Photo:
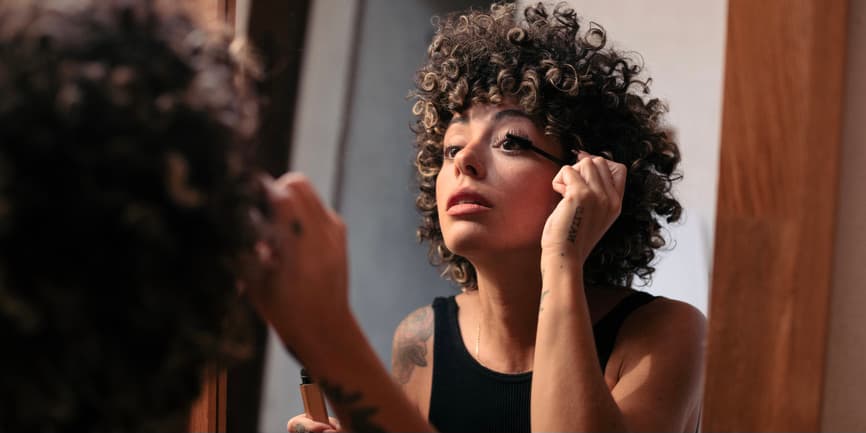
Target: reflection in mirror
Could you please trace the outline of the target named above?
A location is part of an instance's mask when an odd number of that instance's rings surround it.
[[[415,174],[411,107],[415,101],[405,97],[434,33],[430,17],[471,7],[489,11],[489,2],[467,1],[432,2],[424,1],[320,1],[311,7],[293,143],[292,168],[308,173],[322,195],[343,215],[349,228],[352,304],[383,363],[414,356],[411,351],[391,349],[394,329],[406,315],[437,297],[460,293],[455,284],[443,280],[438,270],[428,264],[426,245],[418,245],[415,235],[420,219],[414,204],[417,193]],[[699,5],[686,1],[668,0],[650,5],[633,1],[597,2],[570,1],[586,31],[591,20],[602,25],[607,35],[607,46],[640,54],[629,54],[645,67],[641,79],[652,77],[651,97],[658,97],[670,107],[664,125],[681,150],[683,180],[673,187],[683,211],[681,220],[662,229],[667,245],[656,255],[652,285],[636,287],[658,296],[685,301],[706,313],[714,215],[722,64],[726,5],[723,0]],[[293,385],[298,367],[279,350],[269,350],[260,428],[267,430],[283,429],[287,417],[303,411]],[[485,366],[483,351],[496,351],[485,338],[471,302],[462,305],[459,331],[471,356]],[[485,135],[485,114],[495,118],[496,113],[464,112],[453,142],[470,150],[473,137]],[[533,123],[524,124],[513,123],[533,138],[532,143],[554,154],[558,147],[536,133]],[[491,370],[511,372],[528,368],[530,364],[498,365],[498,358],[491,359]],[[422,309],[415,318],[429,320]],[[555,165],[541,168],[556,174]],[[613,297],[605,301],[613,306],[619,300]],[[433,346],[422,346],[429,357]],[[453,167],[461,163],[459,156],[453,160]],[[690,20],[680,20],[686,10]]]

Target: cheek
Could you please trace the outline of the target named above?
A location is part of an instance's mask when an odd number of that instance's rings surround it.
[[[455,180],[451,177],[440,172],[436,180],[435,190],[436,204],[436,212],[437,212],[440,229],[444,231],[449,224],[449,219],[446,214],[447,200],[449,196],[455,189],[454,184]]]
[[[550,203],[558,203],[560,196],[552,187],[552,182],[556,173],[548,170],[542,171],[532,171],[519,173],[515,172],[513,175],[503,177],[503,181],[508,183],[507,189],[514,195],[519,195],[525,200],[530,200],[539,206],[544,207]]]
[[[437,176],[435,188],[435,195],[436,199],[437,211],[440,217],[441,222],[441,217],[444,210],[443,208],[445,200],[446,195],[445,188],[445,180],[441,173]]]
[[[512,222],[522,226],[527,225],[532,226],[543,225],[546,220],[562,197],[552,189],[551,182],[553,178],[553,174],[549,176],[535,174],[523,177],[517,176],[509,179],[508,185],[503,188],[508,203],[509,213],[516,220]]]

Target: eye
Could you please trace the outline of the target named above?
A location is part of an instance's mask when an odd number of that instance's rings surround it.
[[[445,159],[454,159],[459,151],[463,148],[462,147],[455,145],[449,145],[445,147],[443,154]]]
[[[532,146],[532,142],[528,138],[512,133],[507,133],[504,139],[501,140],[499,145],[502,149],[506,151],[515,152],[520,151],[526,149],[530,149]]]

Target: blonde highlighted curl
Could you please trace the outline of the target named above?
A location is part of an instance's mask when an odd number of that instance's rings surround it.
[[[416,165],[419,193],[415,202],[423,219],[417,232],[420,241],[429,241],[431,263],[443,267],[443,275],[466,289],[477,289],[475,269],[468,260],[448,250],[444,243],[438,219],[435,191],[437,177],[443,161],[442,142],[446,128],[453,115],[475,104],[500,104],[507,100],[514,100],[543,127],[544,134],[558,139],[564,150],[579,149],[617,161],[629,168],[621,214],[591,253],[584,267],[585,283],[596,287],[631,286],[636,275],[645,284],[651,280],[655,250],[665,246],[661,221],[672,222],[679,220],[682,208],[672,194],[672,184],[682,177],[675,171],[681,157],[678,147],[662,120],[667,108],[660,100],[649,97],[649,80],[641,80],[642,63],[638,55],[622,53],[607,47],[606,34],[602,27],[591,21],[585,30],[574,11],[563,4],[551,8],[540,3],[518,11],[514,3],[494,3],[488,12],[470,10],[434,20],[435,34],[428,48],[426,63],[417,71],[414,90],[409,94],[415,101],[412,111],[416,118],[413,129],[416,135]]]

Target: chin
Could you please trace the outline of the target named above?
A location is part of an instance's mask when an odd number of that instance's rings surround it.
[[[510,234],[504,234],[500,232],[493,232],[475,227],[450,227],[447,233],[443,231],[444,242],[449,251],[467,259],[480,258],[494,254],[524,253],[531,250],[540,249],[540,239],[528,240],[521,242],[517,239],[511,238]]]
[[[447,236],[443,235],[444,242],[447,248],[453,253],[467,258],[473,255],[479,251],[489,250],[491,246],[491,240],[489,236],[485,236],[479,233],[452,233]]]

